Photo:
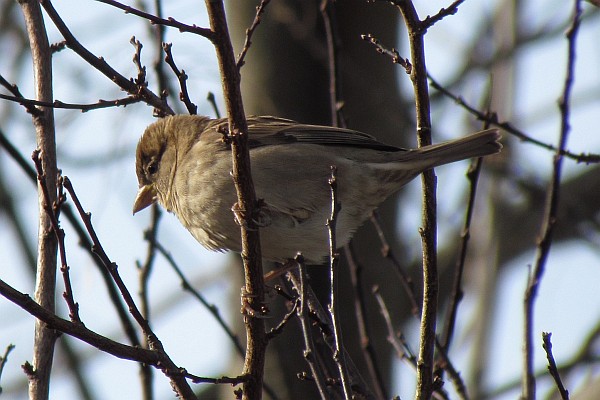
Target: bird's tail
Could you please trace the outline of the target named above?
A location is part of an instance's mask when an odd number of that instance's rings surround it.
[[[397,154],[394,161],[398,166],[405,163],[413,168],[418,169],[422,171],[446,164],[470,158],[484,156],[497,153],[501,150],[502,146],[499,141],[501,136],[498,130],[494,128],[478,132],[462,138],[444,142]]]

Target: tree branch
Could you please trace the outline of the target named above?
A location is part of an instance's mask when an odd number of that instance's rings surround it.
[[[433,363],[437,313],[438,291],[437,253],[436,248],[437,243],[436,190],[436,177],[433,170],[427,170],[422,175],[423,197],[423,209],[422,226],[420,230],[423,250],[423,303],[421,319],[419,359],[417,365],[417,386],[415,398],[419,400],[427,400],[431,397],[433,390]],[[432,144],[431,131],[430,109],[424,43],[424,35],[426,30],[419,18],[412,2],[407,0],[394,1],[400,10],[407,26],[411,52],[412,67],[410,75],[413,85],[415,96],[417,131],[417,140],[419,147]]]
[[[158,96],[148,89],[146,85],[138,85],[132,80],[128,79],[119,73],[114,69],[101,57],[97,57],[77,41],[57,12],[54,8],[50,0],[39,0],[41,4],[59,31],[65,39],[67,46],[91,65],[118,85],[122,89],[132,95],[141,97],[147,103],[155,108],[160,114],[169,115],[174,114],[173,110],[167,105],[164,99]]]
[[[45,185],[38,184],[38,238],[35,301],[48,312],[53,313],[55,308],[56,270],[57,262],[57,239],[53,232],[50,216],[43,210],[47,201],[52,204],[56,201],[57,193],[56,185],[57,171],[53,108],[43,107],[40,114],[33,114],[33,121],[36,131],[37,148],[40,152],[40,163],[45,175]],[[51,102],[53,97],[51,52],[39,3],[35,0],[25,0],[20,3],[27,28],[32,53],[36,99],[40,101]],[[32,373],[28,374],[29,380],[29,397],[34,400],[48,399],[51,372],[56,334],[53,330],[49,329],[40,321],[36,321],[32,366]],[[48,197],[46,201],[43,192],[44,185],[48,191]]]
[[[212,41],[215,39],[215,35],[210,29],[199,27],[195,25],[188,25],[178,21],[171,17],[165,19],[123,4],[113,0],[95,0],[98,2],[103,3],[122,10],[127,14],[132,14],[148,20],[152,24],[168,26],[176,28],[181,32],[186,32],[193,33],[206,38]]]
[[[546,207],[536,254],[534,267],[525,292],[524,305],[524,342],[523,357],[524,365],[522,391],[522,399],[531,400],[536,398],[535,378],[533,370],[533,322],[535,301],[551,247],[554,229],[557,220],[563,157],[561,153],[566,147],[567,138],[570,131],[570,102],[574,81],[577,35],[579,31],[581,12],[581,0],[574,0],[574,8],[571,26],[567,32],[568,44],[568,50],[567,69],[562,97],[559,103],[561,114],[561,129],[557,149],[553,162],[553,174],[546,193]]]
[[[240,75],[231,44],[223,2],[219,0],[205,0],[211,27],[214,33],[214,43],[220,68],[226,108],[229,119],[229,132],[231,139],[233,166],[232,174],[237,194],[238,201],[234,208],[241,223],[242,257],[245,281],[244,290],[244,301],[247,314],[245,320],[247,343],[246,355],[243,374],[249,376],[249,380],[243,384],[242,399],[257,400],[262,398],[262,392],[265,356],[267,341],[263,316],[266,312],[264,301],[264,285],[259,232],[254,216],[258,206],[251,173],[249,151],[247,145],[247,126],[240,88]]]

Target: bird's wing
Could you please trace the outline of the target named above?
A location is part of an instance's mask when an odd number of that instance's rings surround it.
[[[366,148],[383,151],[400,151],[404,149],[379,142],[371,135],[361,132],[348,129],[314,125],[302,124],[292,120],[269,116],[262,116],[258,117],[252,116],[247,118],[249,135],[249,146],[252,148],[271,145],[276,145],[294,143],[303,143],[316,144],[328,146],[342,146]],[[223,119],[215,123],[216,128],[221,130],[220,126],[228,122]]]

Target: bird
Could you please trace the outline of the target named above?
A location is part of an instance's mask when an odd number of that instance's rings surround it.
[[[269,116],[248,116],[247,120],[248,132],[247,141],[255,190],[260,206],[256,221],[260,232],[262,257],[268,261],[284,262],[300,253],[308,263],[321,264],[329,254],[329,235],[326,223],[331,213],[331,188],[329,183],[332,165],[336,168],[337,200],[341,206],[336,221],[336,237],[338,248],[347,244],[354,233],[383,201],[422,172],[447,163],[498,153],[502,147],[498,129],[488,129],[457,139],[414,149],[406,149],[382,143],[369,134],[349,129],[298,123],[292,120]],[[133,209],[134,214],[156,202],[175,215],[198,242],[210,250],[241,252],[240,228],[231,209],[238,200],[232,178],[232,155],[226,135],[229,120],[195,115],[175,115],[160,119],[147,127],[139,140],[136,151],[136,173],[139,186]]]

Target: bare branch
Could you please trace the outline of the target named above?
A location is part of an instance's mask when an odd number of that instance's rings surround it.
[[[250,27],[246,31],[246,38],[242,50],[238,56],[236,64],[239,71],[244,64],[246,55],[252,43],[251,40],[254,33],[261,21],[261,16],[265,11],[266,7],[270,2],[270,0],[261,0],[260,5],[256,7],[256,14],[254,19]]]
[[[0,93],[0,98],[4,99],[18,102],[22,104],[26,107],[27,111],[34,116],[39,116],[43,112],[34,107],[35,103],[28,104],[26,103],[22,103],[19,101],[25,99],[18,88],[17,84],[12,84],[7,81],[1,74],[0,76],[0,84],[6,88],[12,93],[13,93],[14,97],[4,95]],[[35,101],[34,99],[30,101]]]
[[[427,16],[422,22],[422,29],[427,30],[436,23],[440,21],[444,18],[448,16],[456,14],[458,12],[458,8],[465,0],[455,0],[450,6],[441,9],[438,13],[433,16]]]
[[[408,59],[401,57],[398,51],[394,47],[390,50],[383,46],[378,39],[371,34],[363,34],[360,38],[373,45],[378,53],[386,55],[391,58],[393,63],[401,65],[405,69],[406,73],[410,75],[412,70],[412,65]]]
[[[45,175],[45,185],[38,185],[38,239],[35,290],[35,300],[39,305],[50,313],[54,313],[55,305],[57,250],[57,239],[53,232],[51,219],[44,209],[44,202],[54,205],[57,195],[56,183],[57,170],[54,117],[52,108],[42,108],[40,113],[32,113],[36,134],[37,149],[41,152],[40,163]],[[23,12],[33,59],[33,78],[37,100],[48,102],[53,100],[51,52],[39,3],[34,0],[27,0],[19,3]],[[48,398],[55,343],[56,333],[40,322],[36,320],[32,367],[33,374],[28,375],[29,381],[29,395],[32,400],[42,400]],[[47,191],[47,197],[43,194],[44,186]]]
[[[115,286],[107,270],[99,259],[93,252],[93,247],[81,223],[69,205],[65,203],[62,209],[62,213],[71,224],[77,235],[81,247],[86,250],[97,267],[105,281],[109,296],[113,304],[123,326],[124,331],[133,346],[139,346],[140,342],[135,331],[133,324],[127,312]],[[34,185],[37,182],[36,173],[29,163],[11,143],[0,129],[0,143],[17,163]]]
[[[55,100],[52,102],[42,101],[20,97],[0,94],[0,99],[16,102],[26,107],[29,112],[33,109],[37,110],[34,106],[38,106],[61,109],[72,109],[81,110],[82,112],[86,112],[92,110],[129,105],[143,101],[139,96],[128,96],[120,99],[110,100],[99,99],[97,103],[86,104],[70,103],[63,102],[59,100]]]
[[[346,258],[350,267],[351,279],[354,292],[355,313],[357,320],[359,337],[365,360],[369,373],[374,384],[374,390],[377,398],[384,399],[389,398],[385,386],[382,373],[378,363],[377,354],[373,345],[372,333],[373,332],[367,322],[367,310],[366,301],[363,288],[363,281],[362,277],[363,271],[363,267],[360,263],[356,261],[351,244],[344,246]]]
[[[6,348],[4,354],[0,359],[0,381],[2,376],[3,371],[8,359],[8,355],[13,351],[15,347],[13,344],[9,344]],[[2,392],[2,388],[0,385],[0,395]]]
[[[416,294],[413,281],[410,275],[405,270],[401,263],[392,250],[382,228],[377,211],[375,211],[371,214],[370,220],[376,231],[381,244],[381,254],[391,262],[398,277],[403,289],[405,292],[410,303],[410,311],[413,316],[419,318],[421,309],[418,304],[417,294]]]
[[[228,26],[223,2],[216,0],[205,0],[211,27],[215,35],[214,43],[221,73],[226,109],[229,120],[228,129],[231,140],[232,161],[233,167],[232,175],[237,194],[238,201],[234,207],[237,216],[236,220],[241,222],[240,230],[242,247],[241,255],[244,267],[244,309],[248,312],[245,320],[247,348],[243,374],[250,377],[249,381],[244,383],[242,396],[244,400],[258,400],[262,398],[263,379],[266,347],[268,343],[266,336],[264,319],[265,307],[264,281],[261,254],[260,238],[255,216],[259,206],[254,188],[251,172],[249,150],[247,145],[248,137],[248,130],[240,88],[240,76],[229,35]]]
[[[579,162],[586,163],[600,163],[600,154],[588,153],[575,154],[565,149],[561,149],[553,145],[542,142],[529,136],[525,133],[517,128],[511,123],[507,121],[500,122],[497,118],[497,114],[493,112],[483,112],[468,104],[463,98],[452,93],[439,83],[430,75],[428,77],[432,87],[439,91],[444,95],[453,100],[467,111],[473,115],[479,120],[488,123],[492,126],[496,126],[513,135],[521,140],[555,152],[559,152],[559,154]]]
[[[297,289],[299,294],[300,306],[298,310],[298,315],[301,325],[302,334],[304,339],[304,350],[303,355],[308,364],[311,371],[312,377],[316,385],[322,399],[330,398],[330,393],[326,381],[325,371],[319,360],[318,353],[314,344],[310,326],[309,315],[309,297],[308,293],[309,287],[307,280],[303,256],[299,256],[295,258],[298,265],[298,271],[296,275],[291,271],[290,276],[297,276],[298,282]]]
[[[215,37],[214,32],[209,29],[196,26],[197,25],[188,25],[178,21],[170,17],[166,19],[162,18],[156,16],[112,0],[95,0],[98,2],[107,4],[124,11],[128,14],[132,14],[148,20],[153,24],[163,25],[176,28],[181,32],[187,32],[196,34],[204,37],[214,42]]]
[[[79,304],[75,302],[69,272],[69,267],[67,261],[66,250],[64,240],[65,235],[64,231],[60,226],[58,219],[59,212],[62,205],[66,199],[62,190],[62,179],[60,179],[59,194],[56,198],[55,203],[51,205],[51,200],[50,193],[46,185],[47,178],[44,172],[39,150],[35,150],[32,156],[37,172],[37,176],[38,184],[41,189],[43,200],[43,207],[50,220],[53,232],[56,236],[61,262],[61,271],[66,291],[62,294],[68,306],[70,319],[75,323],[82,324],[79,314]]]
[[[333,1],[327,0],[322,0],[320,7],[321,13],[325,28],[328,58],[329,96],[329,101],[331,121],[331,125],[337,127],[345,127],[345,122],[340,113],[344,103],[341,91],[341,77],[338,59],[338,49],[339,37],[335,15],[335,10]]]
[[[339,320],[337,314],[337,280],[339,261],[339,253],[337,252],[336,229],[337,218],[342,206],[339,202],[337,196],[337,166],[331,165],[331,175],[329,179],[329,183],[331,194],[331,213],[326,223],[329,234],[330,281],[330,303],[328,308],[333,328],[333,359],[337,365],[345,399],[349,400],[353,397],[346,367],[345,353],[343,349],[342,334]]]
[[[552,351],[552,347],[551,338],[552,334],[547,332],[542,332],[543,344],[543,349],[545,350],[548,362],[548,369],[550,373],[553,378],[558,389],[562,400],[569,400],[569,393],[564,386],[559,373]]]
[[[16,290],[0,279],[0,295],[17,305],[38,319],[51,328],[77,338],[102,351],[119,358],[149,364],[159,369],[177,385],[179,395],[184,399],[197,399],[192,391],[183,391],[181,386],[182,382],[189,387],[185,379],[190,379],[195,383],[209,383],[238,384],[244,382],[248,379],[246,376],[234,377],[209,378],[197,376],[189,373],[184,369],[176,366],[162,348],[144,349],[137,346],[130,346],[114,341],[88,329],[84,326],[61,318],[40,306],[26,294]]]
[[[416,372],[417,364],[417,358],[411,350],[401,334],[396,332],[387,306],[383,298],[380,293],[378,285],[372,288],[372,292],[378,303],[380,312],[384,319],[387,330],[387,339],[394,349],[398,358],[408,363]]]
[[[525,142],[531,143],[543,148],[553,151],[561,151],[561,154],[578,162],[587,163],[600,163],[600,154],[588,153],[575,154],[566,149],[560,150],[551,144],[545,143],[531,137],[516,127],[510,121],[498,121],[497,114],[493,112],[485,112],[481,111],[467,103],[462,97],[454,94],[429,74],[427,74],[431,86],[447,97],[453,100],[471,114],[481,121],[500,128]],[[384,47],[372,34],[361,35],[361,38],[375,46],[378,53],[386,55],[392,59],[392,62],[401,65],[410,75],[412,68],[409,60],[401,57],[397,50],[393,48],[390,50]]]
[[[470,186],[469,195],[465,218],[461,235],[461,240],[459,250],[459,258],[456,260],[454,281],[446,318],[446,322],[441,341],[441,346],[446,353],[449,351],[450,344],[453,336],[459,304],[463,297],[462,284],[462,279],[467,252],[468,244],[470,237],[470,232],[471,222],[474,210],[477,184],[482,164],[482,157],[472,161],[467,174]]]
[[[423,303],[421,321],[419,359],[417,365],[417,385],[415,397],[418,400],[426,400],[431,397],[433,390],[433,359],[434,355],[438,296],[437,245],[437,222],[436,177],[433,170],[429,170],[422,173],[422,226],[420,230],[422,246],[423,264]],[[417,140],[419,147],[432,144],[431,130],[430,107],[425,57],[424,40],[425,31],[414,7],[412,1],[398,1],[397,5],[404,19],[407,28],[410,41],[411,58],[413,67],[410,75],[415,95],[415,100],[417,131]]]
[[[179,94],[179,98],[185,105],[190,115],[197,115],[197,105],[193,103],[190,99],[187,87],[187,81],[188,77],[184,70],[179,70],[176,65],[173,58],[172,53],[172,43],[163,43],[163,49],[166,54],[164,61],[169,65],[177,77],[180,85],[181,90]]]
[[[154,240],[153,245],[160,254],[164,257],[180,279],[182,288],[191,294],[210,312],[234,345],[239,355],[244,356],[244,349],[237,335],[227,324],[223,318],[218,308],[213,304],[209,303],[207,299],[198,291],[194,288],[178,266],[170,252],[167,251],[156,239],[152,239],[149,235],[145,235],[146,240],[150,241]]]
[[[216,118],[220,118],[221,116],[220,112],[216,103],[214,93],[210,92],[207,95],[207,99],[213,108]]]
[[[48,15],[65,39],[67,46],[87,62],[114,82],[120,87],[131,95],[140,97],[144,101],[155,108],[159,114],[166,115],[170,115],[174,114],[173,110],[167,105],[164,99],[155,94],[147,88],[147,84],[141,85],[137,84],[131,80],[126,78],[114,69],[101,57],[97,57],[86,48],[76,39],[62,19],[56,11],[49,0],[42,0],[41,3]]]
[[[178,369],[166,353],[161,343],[158,338],[151,329],[148,322],[139,311],[129,291],[125,285],[118,272],[116,263],[112,262],[104,250],[91,223],[91,213],[86,213],[83,208],[77,196],[69,179],[64,177],[64,185],[70,195],[89,234],[93,244],[92,249],[102,262],[104,266],[108,271],[119,289],[120,293],[127,305],[131,314],[142,329],[151,350],[158,351],[164,356],[160,363],[168,369],[173,371]],[[180,375],[174,375],[168,375],[172,380],[173,386],[179,395],[186,399],[195,399],[196,397],[189,385]]]
[[[568,43],[568,50],[567,69],[562,97],[559,103],[561,114],[561,130],[556,153],[553,162],[553,174],[546,193],[546,207],[536,254],[534,266],[525,292],[524,305],[525,321],[523,359],[524,363],[522,397],[527,400],[532,400],[536,398],[535,378],[533,370],[533,323],[535,302],[541,280],[545,271],[546,263],[551,246],[554,228],[557,220],[563,157],[561,153],[565,149],[568,136],[570,132],[570,101],[574,80],[577,36],[579,31],[580,21],[582,11],[581,6],[581,0],[574,0],[574,9],[572,19],[572,24],[567,33]]]

